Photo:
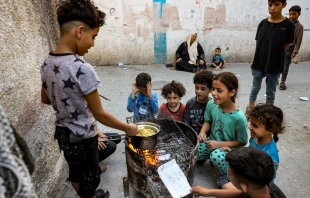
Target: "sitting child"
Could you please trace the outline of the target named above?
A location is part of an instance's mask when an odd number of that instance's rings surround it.
[[[166,113],[172,116],[172,118],[178,121],[182,121],[183,119],[184,114],[185,110],[185,105],[181,103],[180,102],[181,98],[185,95],[186,91],[182,83],[177,82],[173,80],[172,82],[165,85],[162,89],[162,94],[161,94],[167,101],[167,103],[163,103],[159,109],[159,113]]]
[[[287,198],[284,194],[275,184],[271,182],[273,177],[275,173],[273,160],[271,158],[267,153],[259,149],[250,147],[242,147],[233,150],[227,154],[226,159],[228,163],[229,167],[229,176],[232,183],[236,188],[230,189],[209,189],[198,186],[192,187],[192,193],[196,196],[204,196],[227,197],[237,197],[235,198],[244,197],[248,198],[253,197],[266,197]]]
[[[145,73],[141,73],[137,75],[136,79],[136,83],[132,83],[132,91],[128,98],[127,106],[127,110],[130,112],[134,112],[134,116],[136,117],[141,116],[145,116],[151,114],[158,113],[158,98],[156,94],[157,93],[152,92],[152,88],[151,77],[149,74]]]
[[[226,153],[220,148],[227,147],[234,148],[246,145],[248,141],[247,126],[247,121],[245,115],[235,102],[238,89],[239,86],[237,77],[232,72],[223,72],[218,74],[213,78],[212,89],[212,95],[213,99],[208,102],[204,117],[205,121],[200,131],[199,137],[200,143],[198,149],[198,161],[203,160],[210,159],[210,161],[220,173],[217,182],[218,186],[221,187],[230,181],[227,175],[228,165],[225,159]],[[205,134],[211,129],[210,135]]]
[[[210,99],[209,94],[212,87],[212,81],[214,74],[210,71],[203,70],[201,71],[196,73],[193,79],[193,82],[195,86],[195,97],[193,97],[187,101],[186,106],[183,122],[189,125],[190,126],[199,134],[201,128],[204,122],[204,115],[205,109],[207,104]]]
[[[215,53],[212,59],[212,62],[211,67],[214,67],[216,69],[222,69],[225,63],[224,57],[221,54],[221,48],[218,47],[215,49]]]

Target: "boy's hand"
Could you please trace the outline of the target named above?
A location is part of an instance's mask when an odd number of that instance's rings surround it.
[[[181,57],[180,59],[179,57],[176,62],[178,62],[182,61]]]
[[[101,142],[103,141],[107,142],[108,141],[107,137],[99,137],[98,135],[98,148],[99,150],[103,150],[107,147],[106,146],[104,143],[105,142]]]
[[[203,60],[199,60],[199,65],[203,65],[204,63],[204,61]]]
[[[135,136],[138,132],[138,128],[136,124],[128,124],[128,127],[127,128],[124,132],[129,136]]]
[[[199,142],[205,142],[206,138],[206,134],[202,132],[200,132],[198,138],[199,138]]]
[[[294,54],[293,52],[291,55],[291,58],[295,58],[296,56],[295,52]]]
[[[137,87],[135,83],[133,83],[132,86],[132,90],[131,95],[132,99],[135,99],[135,94],[140,91]]]
[[[149,82],[147,84],[147,94],[149,97],[151,101],[152,99],[152,84],[153,83]]]
[[[202,186],[194,186],[196,187],[192,187],[191,191],[194,195],[195,197],[199,197],[199,195],[206,196],[208,196],[209,190],[209,189],[201,187]]]

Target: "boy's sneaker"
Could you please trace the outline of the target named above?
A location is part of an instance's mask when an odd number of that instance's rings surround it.
[[[109,191],[105,189],[106,190],[101,189],[97,189],[95,193],[96,197],[97,198],[109,198],[110,196],[110,195]]]

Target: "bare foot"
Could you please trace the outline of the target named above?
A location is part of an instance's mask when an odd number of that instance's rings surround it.
[[[107,171],[107,168],[101,165],[99,165],[101,170],[101,173],[103,173]]]

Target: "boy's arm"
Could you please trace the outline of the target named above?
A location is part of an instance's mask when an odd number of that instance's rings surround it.
[[[128,112],[134,112],[136,99],[137,98],[133,99],[131,95],[131,93],[128,98],[127,104],[127,108]]]
[[[285,43],[284,48],[285,52],[286,51],[289,49],[290,43]]]
[[[42,84],[41,91],[41,99],[42,103],[49,105],[51,105],[51,103],[46,94],[44,90],[44,88]]]
[[[303,27],[301,24],[300,28],[299,26],[295,32],[296,34],[296,42],[295,47],[293,52],[295,55],[298,54],[302,41],[303,35]]]
[[[152,100],[150,102],[152,110],[152,113],[158,113],[159,107],[158,102],[158,98],[156,94],[154,93],[152,93]]]
[[[233,198],[244,197],[244,196],[243,192],[237,189],[211,189],[205,188],[198,186],[196,186],[191,189],[191,190],[193,194],[198,194],[201,196],[206,196],[211,197],[209,196],[221,198],[223,197],[228,198]]]
[[[138,133],[137,126],[133,124],[127,124],[123,122],[122,122],[116,118],[108,112],[103,109],[99,95],[97,89],[96,90],[85,96],[84,96],[93,115],[96,120],[105,125],[109,127],[124,131],[126,133],[130,136],[134,136]]]

